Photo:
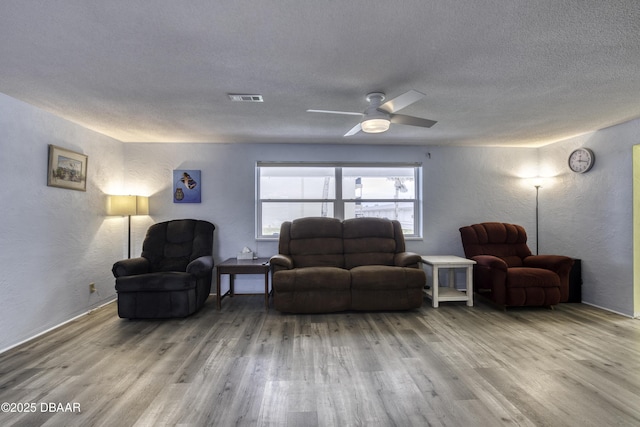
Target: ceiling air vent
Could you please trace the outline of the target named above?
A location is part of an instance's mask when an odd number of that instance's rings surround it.
[[[238,102],[263,102],[263,98],[262,95],[256,94],[228,94],[229,97],[231,101]]]

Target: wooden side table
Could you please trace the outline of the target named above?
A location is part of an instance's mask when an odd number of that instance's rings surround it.
[[[432,267],[432,287],[424,292],[432,299],[432,304],[434,308],[438,307],[440,301],[466,301],[467,306],[473,306],[473,265],[477,263],[472,260],[456,256],[448,255],[442,256],[422,256],[422,262]],[[455,289],[455,284],[454,271],[457,267],[466,269],[466,290],[463,292]],[[449,280],[448,287],[440,287],[439,280],[439,268],[449,268],[448,279]]]
[[[269,262],[269,258],[262,258],[243,260],[239,260],[235,258],[230,258],[217,265],[217,279],[216,288],[217,308],[221,310],[221,302],[224,297],[229,296],[234,297],[234,277],[238,274],[263,274],[264,278],[265,288],[264,292],[265,298],[265,309],[268,310],[269,306],[269,273],[270,267]],[[230,286],[228,291],[223,295],[221,295],[221,274],[228,274]]]

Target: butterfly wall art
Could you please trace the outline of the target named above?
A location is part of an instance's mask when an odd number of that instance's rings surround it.
[[[173,170],[173,203],[201,203],[201,170]]]

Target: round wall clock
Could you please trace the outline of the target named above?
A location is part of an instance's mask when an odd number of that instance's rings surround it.
[[[593,151],[587,148],[578,148],[571,153],[568,159],[568,163],[569,167],[573,172],[580,173],[585,173],[589,171],[593,166],[595,161],[595,155]]]

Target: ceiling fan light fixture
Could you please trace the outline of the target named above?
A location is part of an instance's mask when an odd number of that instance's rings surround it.
[[[390,127],[391,121],[395,124],[406,125],[429,128],[434,125],[436,121],[400,114],[396,114],[396,112],[418,101],[427,95],[414,90],[410,90],[382,104],[386,97],[384,93],[380,92],[375,92],[369,93],[366,97],[369,105],[363,113],[340,111],[307,109],[307,112],[312,112],[361,116],[362,120],[344,135],[346,137],[354,135],[360,132],[371,133],[382,133],[387,131]]]
[[[386,118],[370,118],[365,120],[361,122],[362,131],[369,133],[380,133],[384,132],[388,130],[390,126],[390,120]]]

